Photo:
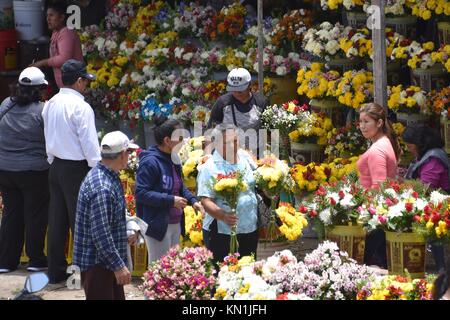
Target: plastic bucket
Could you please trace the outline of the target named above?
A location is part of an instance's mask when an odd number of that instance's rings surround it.
[[[13,1],[15,27],[18,32],[18,36],[19,40],[32,40],[41,37],[44,33],[44,2],[37,0],[33,1]]]
[[[16,29],[11,29],[9,30],[0,30],[0,71],[4,71],[15,70],[17,67],[17,48]]]
[[[11,0],[0,0],[0,30],[10,29],[14,28],[13,7],[13,1]]]
[[[363,264],[364,260],[365,242],[366,233],[361,226],[335,226],[326,232],[326,238],[331,241],[336,242],[340,250],[347,252],[350,257],[356,260],[359,264]]]

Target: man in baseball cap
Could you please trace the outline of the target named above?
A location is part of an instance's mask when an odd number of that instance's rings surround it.
[[[235,68],[230,71],[227,77],[227,84],[228,82],[227,88],[226,88],[228,92],[243,92],[247,90],[248,89],[251,82],[251,76],[248,70],[243,68]]]
[[[61,68],[62,76],[62,81],[65,86],[70,85],[77,81],[80,78],[82,78],[93,81],[96,79],[96,76],[87,72],[86,66],[83,62],[73,59],[69,59],[63,64]]]
[[[101,155],[102,159],[87,175],[81,185],[78,200],[76,215],[74,242],[73,264],[77,265],[81,271],[81,279],[87,300],[125,300],[123,286],[131,282],[131,274],[127,266],[127,248],[128,240],[127,236],[125,211],[126,205],[120,178],[119,171],[127,167],[129,153],[139,148],[136,144],[132,143],[125,134],[119,131],[114,131],[105,135],[101,142]]]

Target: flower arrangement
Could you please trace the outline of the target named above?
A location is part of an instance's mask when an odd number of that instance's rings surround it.
[[[367,229],[372,230],[376,228],[382,228],[388,231],[399,232],[413,232],[413,225],[417,220],[416,216],[420,216],[428,202],[425,196],[426,187],[419,182],[415,181],[409,181],[402,184],[392,181],[387,181],[381,185],[379,189],[373,189],[358,210],[360,214],[360,221],[364,224]]]
[[[203,217],[201,213],[197,211],[192,207],[188,206],[184,209],[185,219],[185,233],[187,238],[191,241],[194,246],[203,246],[203,241],[202,225]]]
[[[433,91],[429,93],[429,97],[428,101],[429,107],[433,113],[438,114],[442,116],[446,119],[449,117],[448,109],[450,108],[450,87],[445,87],[439,91],[433,90]]]
[[[324,22],[317,28],[311,28],[305,33],[302,46],[305,51],[310,53],[319,58],[329,61],[333,58],[342,56],[345,54],[341,51],[339,42],[341,38],[347,38],[352,30],[352,27],[345,27],[336,22],[335,26],[328,22]]]
[[[357,181],[354,174],[352,178],[341,180],[336,183],[330,183],[329,185],[321,186],[300,210],[302,212],[306,212],[310,220],[313,221],[317,231],[321,232],[326,229],[330,229],[336,226],[358,225],[359,215],[358,209],[365,199],[366,191]]]
[[[150,300],[209,300],[211,291],[214,287],[216,282],[214,275],[215,271],[212,261],[212,253],[203,247],[187,248],[182,249],[178,246],[171,248],[168,253],[159,260],[153,263],[143,277],[144,282],[140,288],[143,292],[145,297]]]
[[[332,87],[334,82],[339,79],[340,75],[337,71],[329,71],[327,72],[323,71],[323,64],[317,63],[312,63],[310,68],[304,67],[298,70],[297,77],[297,82],[299,85],[297,92],[300,95],[305,95],[310,99],[327,97],[328,95],[329,88]]]
[[[359,29],[355,32],[350,32],[347,37],[343,37],[339,40],[339,44],[341,49],[345,54],[346,58],[367,57],[373,50],[373,48],[370,31],[366,28],[362,28],[364,29]]]
[[[327,164],[331,171],[330,183],[333,183],[342,178],[348,176],[352,174],[358,174],[358,172],[356,164],[359,158],[358,156],[352,156],[354,157],[346,158],[337,158]]]
[[[303,9],[299,9],[297,10],[293,10],[285,14],[278,22],[270,33],[271,44],[279,48],[283,48],[290,51],[297,52],[300,50],[300,45],[303,38],[304,33],[312,25],[311,12]]]
[[[332,131],[333,127],[331,119],[327,117],[326,113],[318,113],[309,111],[305,111],[301,113],[301,118],[296,129],[289,133],[289,138],[294,142],[305,143],[314,143],[318,145],[326,145],[327,143],[328,133]]]
[[[290,102],[282,104],[281,106],[277,105],[270,106],[265,109],[261,116],[262,126],[267,129],[279,129],[282,135],[286,136],[295,128],[297,124],[300,119],[300,113],[305,110],[306,106],[299,106],[296,100]]]
[[[357,295],[357,300],[432,300],[432,280],[424,279],[416,279],[412,280],[410,276],[390,275],[377,278],[363,286],[359,291]]]
[[[407,53],[409,58],[407,63],[410,68],[414,70],[418,68],[422,69],[426,69],[432,67],[435,63],[432,58],[432,53],[434,49],[434,42],[428,42],[421,44],[413,40],[409,46],[404,49]]]
[[[111,59],[118,53],[120,40],[119,32],[115,30],[108,30],[104,31],[100,29],[97,25],[91,25],[83,28],[79,35],[80,35],[80,40],[82,44],[82,48],[83,56],[87,57],[87,61],[95,61],[98,59],[107,60]]]
[[[327,146],[324,152],[331,159],[345,156],[357,156],[361,154],[367,150],[369,145],[369,141],[363,136],[359,128],[359,124],[357,122],[353,122],[348,124],[344,127],[338,128],[333,128],[333,131],[328,132],[327,139],[328,137]]]
[[[355,260],[349,258],[346,252],[339,251],[338,246],[332,242],[326,241],[318,245],[317,249],[307,255],[302,262],[298,262],[291,261],[275,267],[273,272],[268,277],[268,283],[272,285],[277,285],[282,294],[289,293],[305,296],[315,300],[352,300],[356,299],[359,287],[363,284],[375,278],[375,275],[365,266],[358,265]],[[287,256],[285,252],[279,254]]]
[[[301,191],[303,190],[310,191],[315,191],[319,186],[324,184],[330,180],[331,176],[331,170],[328,164],[317,164],[313,162],[306,165],[298,164],[294,165],[291,169],[291,174],[293,178],[296,183],[296,187]]]
[[[299,69],[300,65],[300,55],[295,52],[289,52],[287,56],[281,55],[276,53],[277,47],[271,46],[273,45],[269,45],[264,48],[263,57],[263,63],[264,71],[268,73],[273,74],[277,76],[282,76],[294,73]],[[257,51],[255,47],[249,48],[246,60],[244,65],[250,70],[252,70],[257,73],[258,71],[258,56]]]
[[[117,3],[107,15],[105,19],[105,26],[107,30],[116,30],[118,29],[125,30],[129,28],[132,20],[136,17],[136,12],[135,8],[132,4],[122,3]]]
[[[246,183],[243,179],[243,173],[239,171],[235,171],[225,175],[219,174],[213,179],[213,183],[212,188],[217,196],[221,197],[231,210],[230,214],[235,216],[239,194],[247,190],[248,187]],[[237,233],[236,234],[237,225],[231,226],[230,247],[230,254],[236,253],[238,248]]]
[[[403,89],[403,85],[397,85],[399,86],[388,87],[388,107],[392,110],[397,112],[412,113],[429,113],[427,109],[427,93],[419,87],[415,86],[411,86],[407,88]]]
[[[228,71],[230,71],[234,68],[237,68],[245,66],[244,65],[245,60],[247,56],[244,52],[238,49],[229,47],[227,48],[226,48],[224,52],[219,55],[219,64],[222,66],[226,67]]]
[[[192,155],[191,153],[194,152],[199,151],[197,150],[203,151],[204,148],[203,145],[205,141],[205,137],[204,136],[200,136],[198,137],[194,137],[189,139],[183,144],[178,153],[179,156],[182,163],[184,164]]]
[[[245,7],[237,2],[229,6],[222,8],[218,14],[212,18],[212,23],[206,27],[207,32],[211,40],[222,39],[233,39],[239,36],[243,30],[246,11]]]
[[[450,45],[444,45],[446,46],[441,46],[436,52],[432,52],[431,54],[432,60],[438,63],[441,63],[445,67],[448,72],[450,72]]]
[[[212,23],[212,18],[216,15],[216,11],[209,5],[205,7],[197,4],[195,2],[191,2],[187,7],[181,2],[179,8],[175,15],[173,23],[175,31],[187,36],[190,36],[198,38],[202,38],[206,36],[206,27]]]
[[[440,16],[450,16],[450,3],[447,2],[449,1],[443,0],[430,1],[426,0],[416,0],[412,6],[412,14],[417,16],[425,20],[429,20],[433,14]]]
[[[334,97],[336,97],[341,104],[357,109],[363,104],[373,100],[373,94],[374,90],[373,77],[372,73],[364,70],[356,71],[355,69],[344,73],[342,77],[334,83],[330,91]]]
[[[156,1],[139,7],[135,18],[132,20],[128,31],[132,34],[138,36],[142,34],[152,35],[159,30],[168,29],[169,25],[166,20],[167,20],[167,10],[169,9],[166,3],[162,1]]]
[[[186,186],[191,188],[195,188],[196,184],[196,180],[200,169],[203,164],[209,159],[210,155],[205,155],[204,150],[200,149],[195,149],[197,150],[190,151],[188,155],[188,159],[183,163],[182,168],[183,179]],[[196,139],[197,138],[192,138],[189,140]]]
[[[127,194],[125,195],[126,211],[130,214],[128,215],[135,216],[136,214],[136,203],[134,194]]]
[[[287,203],[280,203],[279,207],[275,211],[277,215],[281,221],[281,226],[279,226],[279,230],[283,236],[285,236],[287,240],[293,241],[297,239],[302,235],[303,228],[309,225],[303,214],[295,209],[291,204]]]
[[[414,216],[414,221],[418,223],[414,227],[414,231],[422,235],[428,240],[433,241],[448,242],[450,239],[450,215],[449,210],[450,200],[448,196],[442,195],[436,192],[430,196],[431,201],[423,208],[423,212],[419,215]]]
[[[173,110],[173,101],[166,103],[159,103],[156,99],[156,94],[151,94],[146,96],[142,102],[141,111],[143,120],[150,122],[152,121],[153,117],[158,116],[164,116],[168,117],[172,114]]]

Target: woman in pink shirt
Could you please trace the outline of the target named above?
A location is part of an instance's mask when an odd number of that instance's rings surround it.
[[[32,65],[39,68],[46,67],[51,67],[53,68],[55,80],[58,87],[61,88],[64,86],[61,79],[61,67],[68,59],[74,59],[83,62],[83,58],[81,44],[79,37],[75,31],[68,28],[66,25],[67,14],[66,13],[67,6],[61,2],[56,2],[49,5],[47,11],[47,21],[49,29],[52,30],[52,34],[50,48],[50,58],[38,61]]]
[[[381,183],[388,179],[395,179],[397,174],[397,165],[401,150],[396,136],[386,115],[385,109],[376,103],[370,103],[363,106],[360,110],[360,129],[364,137],[372,142],[371,146],[358,160],[357,165],[360,175],[359,179],[362,186],[366,188],[376,188]],[[387,269],[386,249],[386,242],[383,230],[378,229],[369,233],[366,238],[366,244],[364,260],[365,264],[375,264]]]

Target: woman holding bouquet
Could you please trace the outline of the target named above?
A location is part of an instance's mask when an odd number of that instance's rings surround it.
[[[203,207],[184,185],[181,173],[181,166],[173,161],[172,151],[181,142],[177,139],[172,141],[174,130],[182,128],[178,120],[162,117],[155,120],[156,126],[154,131],[156,146],[151,146],[148,150],[141,152],[136,180],[136,207],[138,217],[144,220],[148,225],[145,237],[149,254],[149,263],[157,260],[168,252],[170,248],[178,244],[184,223],[183,210],[188,204],[203,213]]]
[[[255,190],[255,182],[250,156],[243,150],[238,150],[238,139],[237,128],[230,124],[220,124],[213,131],[215,150],[212,156],[204,165],[199,173],[197,180],[198,190],[198,196],[202,198],[202,203],[205,208],[206,214],[203,223],[203,231],[208,249],[212,251],[215,262],[222,262],[227,255],[233,251],[232,240],[235,231],[237,242],[237,252],[242,256],[256,254],[258,240],[257,225],[257,200]],[[234,185],[242,184],[244,186],[237,194],[234,215],[233,205],[216,187],[220,177],[230,178]]]
[[[396,136],[387,117],[385,109],[381,106],[375,103],[370,103],[363,106],[360,110],[360,129],[364,137],[371,141],[371,146],[358,160],[357,165],[360,175],[359,180],[362,186],[366,188],[376,188],[381,183],[388,179],[395,179],[397,174],[397,164],[400,157],[401,150]],[[376,264],[387,269],[386,246],[385,233],[381,230],[374,230],[367,236],[364,260],[364,264]]]

